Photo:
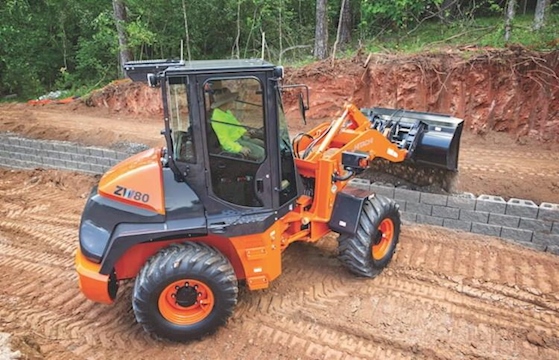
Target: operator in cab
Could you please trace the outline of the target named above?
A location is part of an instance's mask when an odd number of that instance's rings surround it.
[[[232,112],[239,93],[231,92],[229,88],[226,87],[218,89],[214,89],[212,108],[211,125],[216,134],[222,149],[228,152],[243,155],[245,158],[259,162],[263,161],[265,156],[264,143],[261,139],[253,137],[254,133],[245,128]]]

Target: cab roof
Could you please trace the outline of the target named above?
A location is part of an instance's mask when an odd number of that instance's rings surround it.
[[[169,74],[217,73],[221,73],[247,71],[256,71],[269,70],[275,68],[275,65],[262,59],[237,59],[215,60],[196,60],[192,61],[176,60],[166,60],[162,59],[158,60],[132,61],[124,63],[124,68],[128,76],[135,81],[145,81],[147,73],[152,73],[156,74],[164,71]]]

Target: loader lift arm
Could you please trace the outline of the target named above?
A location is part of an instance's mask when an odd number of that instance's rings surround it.
[[[311,242],[317,241],[331,230],[329,225],[336,200],[351,178],[358,173],[367,168],[369,162],[378,157],[394,162],[402,162],[407,158],[408,151],[391,142],[380,132],[372,129],[370,120],[353,104],[349,104],[344,107],[342,115],[329,124],[322,124],[303,136],[297,137],[294,142],[295,156],[295,162],[300,176],[307,180],[314,187],[310,190],[311,196],[302,196],[298,200],[296,209],[284,217],[285,231],[281,244],[283,249],[293,242],[301,240]]]

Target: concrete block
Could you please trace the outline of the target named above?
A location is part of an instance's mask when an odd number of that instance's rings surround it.
[[[506,204],[505,200],[501,197],[491,195],[487,195],[483,194],[485,195],[481,195],[477,198],[475,211],[484,211],[494,213],[505,214],[506,208]]]
[[[43,161],[42,161],[44,165],[53,166],[55,165],[55,160],[57,160],[58,159],[47,157],[42,157]]]
[[[444,227],[454,229],[461,230],[469,232],[471,229],[472,223],[468,221],[466,221],[451,219],[447,218],[443,219],[443,225]]]
[[[84,156],[80,154],[71,154],[71,157],[72,161],[81,162],[85,162]]]
[[[447,207],[448,206],[433,205],[432,211],[431,215],[434,216],[443,218],[448,219],[459,219],[460,209]]]
[[[41,142],[40,143],[40,147],[42,150],[46,150],[53,151],[54,149],[54,145],[50,142],[43,141]]]
[[[124,160],[130,157],[131,155],[127,153],[121,152],[117,152],[117,159],[120,161]]]
[[[43,144],[46,141],[40,140],[36,140],[32,142],[29,147],[36,150],[42,150]]]
[[[517,228],[518,228],[520,220],[520,217],[516,216],[511,216],[507,215],[497,214],[490,213],[488,223],[494,225],[499,225],[504,227]]]
[[[540,204],[538,214],[538,219],[550,221],[554,221],[559,222],[559,204],[557,204],[544,202]]]
[[[415,213],[415,214],[428,215],[430,216],[432,213],[432,205],[424,204],[413,202],[406,202],[406,206],[405,211]]]
[[[43,152],[42,156],[47,156],[54,159],[60,159],[62,154],[66,154],[64,152],[54,151],[55,150],[51,151],[47,150]]]
[[[91,169],[90,164],[86,163],[78,163],[78,169],[81,170],[91,171]]]
[[[100,157],[91,157],[94,158],[96,164],[104,166],[111,166],[112,164],[111,160],[106,158]]]
[[[100,157],[103,157],[103,149],[90,147],[88,149],[89,155]]]
[[[529,230],[517,229],[519,228],[502,227],[501,233],[500,237],[506,238],[517,241],[531,242],[532,238],[533,232]]]
[[[552,222],[548,221],[540,220],[536,219],[520,218],[519,228],[524,229],[531,230],[535,232],[544,232],[548,233],[552,231],[551,230]]]
[[[65,160],[65,164],[66,164],[65,168],[69,170],[80,170],[79,165],[81,163],[75,162],[77,161]]]
[[[559,235],[542,233],[538,232],[533,232],[532,242],[540,244],[547,245],[559,246]]]
[[[97,158],[93,156],[87,155],[83,155],[84,159],[83,161],[86,163],[91,164],[96,164],[97,162],[96,160]]]
[[[521,199],[511,198],[507,203],[506,210],[505,214],[509,215],[522,217],[527,218],[537,218],[538,212],[538,207],[533,201]]]
[[[370,185],[370,190],[375,193],[381,195],[386,196],[390,198],[394,198],[394,189],[396,189],[392,186],[387,186],[381,183],[376,182]]]
[[[417,216],[417,214],[405,211],[404,211],[400,213],[401,220],[404,222],[416,222]]]
[[[459,218],[460,220],[473,222],[480,223],[488,223],[489,215],[489,213],[487,212],[478,211],[464,210],[461,209]]]
[[[101,174],[105,173],[108,168],[106,166],[95,164],[90,164],[91,171],[97,174]]]
[[[553,245],[548,245],[546,251],[555,255],[559,255],[559,246]]]
[[[398,199],[407,201],[408,202],[415,202],[419,203],[421,193],[417,191],[407,189],[399,188],[395,188],[394,193],[394,199],[398,200]]]
[[[369,191],[370,189],[370,181],[366,179],[356,178],[351,180],[348,183],[348,185],[356,188],[363,189]]]
[[[448,207],[457,208],[467,210],[475,210],[476,198],[473,194],[469,193],[460,194],[449,196],[448,195],[447,204]]]
[[[417,214],[416,223],[426,224],[439,226],[443,226],[443,219],[441,218],[430,216],[429,215]]]
[[[70,153],[64,152],[60,152],[58,155],[59,159],[64,160],[72,160],[72,154]]]
[[[58,168],[65,168],[66,166],[65,162],[64,160],[56,159],[54,161],[54,166]]]
[[[7,142],[9,145],[18,146],[20,145],[20,139],[16,137],[9,137],[7,140]]]
[[[420,202],[423,203],[427,204],[434,205],[446,206],[448,197],[447,195],[436,194],[426,193],[421,193],[420,198]]]
[[[553,222],[552,227],[551,233],[554,234],[558,234],[559,236],[559,222]]]
[[[405,211],[406,205],[406,201],[402,200],[393,200],[398,206],[400,211]]]
[[[486,224],[476,223],[472,223],[472,225],[471,232],[474,233],[486,235],[499,237],[500,235],[501,230],[501,226]]]
[[[36,158],[34,155],[28,154],[21,154],[21,159],[25,161],[35,161],[40,160],[40,158]]]
[[[20,138],[19,141],[19,146],[29,148],[33,148],[35,140],[28,139],[22,138]]]
[[[82,146],[77,146],[76,148],[76,152],[85,156],[90,156],[90,152],[88,147]]]
[[[103,156],[109,158],[113,159],[117,159],[117,155],[116,151],[112,150],[103,149]]]

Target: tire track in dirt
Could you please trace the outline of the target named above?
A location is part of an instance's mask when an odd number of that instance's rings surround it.
[[[151,337],[135,322],[131,307],[131,281],[121,285],[117,302],[113,306],[91,303],[79,293],[73,263],[79,217],[75,213],[84,203],[61,190],[36,188],[33,194],[23,193],[21,200],[36,210],[26,214],[24,219],[5,219],[0,222],[0,302],[0,327],[16,335],[32,333],[40,344],[45,357],[68,359],[79,358],[112,359],[123,353],[138,359],[190,357],[211,358],[226,356],[230,358],[383,359],[450,359],[465,358],[496,359],[519,356],[523,358],[559,359],[559,259],[548,254],[538,253],[489,238],[424,226],[408,226],[403,231],[399,250],[389,268],[375,280],[355,278],[344,269],[336,258],[336,240],[331,235],[315,245],[294,244],[286,251],[283,261],[284,272],[267,290],[254,292],[241,290],[238,307],[227,326],[202,341],[185,344],[174,344]],[[51,207],[39,207],[43,192]],[[50,214],[56,214],[58,220],[47,221]],[[534,345],[534,339],[541,339],[540,345]]]
[[[522,346],[507,345],[503,347],[515,351],[521,351],[527,345],[525,337],[528,330],[535,331],[549,339],[557,338],[559,301],[554,295],[542,298],[538,292],[534,293],[531,288],[521,289],[483,280],[466,285],[434,272],[454,274],[454,266],[462,263],[456,259],[458,253],[454,246],[443,246],[438,240],[432,244],[425,242],[408,242],[403,239],[405,250],[422,259],[421,253],[432,255],[431,270],[406,269],[396,260],[392,268],[370,283],[363,283],[354,279],[344,279],[339,274],[336,281],[330,280],[336,276],[323,267],[320,273],[312,270],[313,265],[305,266],[296,276],[303,276],[311,286],[300,295],[294,298],[278,300],[272,296],[265,301],[260,297],[247,313],[266,313],[257,317],[257,322],[266,324],[266,319],[276,314],[298,322],[297,328],[305,328],[300,319],[311,309],[310,323],[314,324],[322,318],[325,325],[332,324],[332,319],[323,316],[324,305],[338,310],[344,301],[352,306],[352,301],[380,298],[386,303],[411,302],[430,305],[429,312],[434,308],[451,314],[453,320],[459,319],[467,327],[481,326],[491,330],[489,335],[497,339],[500,331],[513,331],[521,333],[516,340]],[[432,345],[409,344],[406,337],[392,339],[377,337],[376,341],[400,350],[416,357],[419,351],[428,358],[447,358],[442,354],[426,353]],[[475,265],[479,268],[484,264],[494,266],[474,245],[471,254],[467,246],[462,246],[461,257],[475,256]],[[399,312],[378,310],[380,299],[369,315],[370,319],[387,318],[389,322],[399,316]],[[540,354],[543,358],[554,358],[559,355],[559,344],[551,342],[553,347]],[[462,334],[473,344],[484,341],[486,334]],[[477,357],[493,357],[489,354],[468,348],[461,349],[462,353]],[[425,231],[413,229],[407,237],[427,239]],[[286,320],[280,319],[265,325],[273,329]],[[414,308],[415,318],[430,315]],[[262,331],[272,337],[284,337],[272,331]],[[512,272],[507,280],[514,280],[519,275]],[[290,257],[286,255],[285,267],[290,266]],[[327,288],[337,288],[342,290],[328,293]],[[306,264],[311,260],[302,252]],[[551,256],[551,266],[558,263]],[[287,269],[284,273],[286,279],[290,275]],[[353,304],[355,312],[360,306]],[[426,265],[424,261],[419,261],[420,266]],[[472,273],[464,268],[466,275]],[[363,331],[361,326],[354,331]],[[406,256],[399,253],[399,259]],[[534,354],[538,353],[534,347]]]
[[[60,252],[67,255],[71,254],[76,250],[77,230],[77,224],[73,227],[65,226],[57,226],[39,222],[35,223],[31,221],[31,219],[11,221],[9,219],[0,220],[0,234],[4,233],[15,239],[20,239],[21,247],[29,249],[45,247],[45,251],[52,252]]]

